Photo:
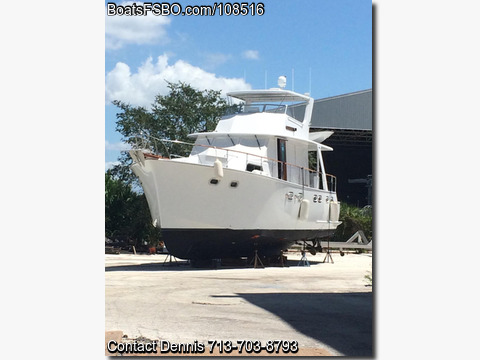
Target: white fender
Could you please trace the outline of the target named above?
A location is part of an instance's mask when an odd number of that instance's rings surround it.
[[[299,217],[302,220],[308,220],[310,202],[306,199],[304,199],[300,202]]]
[[[340,212],[340,204],[337,202],[335,202],[331,201],[329,207],[330,205],[329,216],[329,221],[336,222],[338,221]]]
[[[214,171],[215,177],[219,178],[223,178],[223,167],[221,161],[218,159],[216,159],[214,163]]]

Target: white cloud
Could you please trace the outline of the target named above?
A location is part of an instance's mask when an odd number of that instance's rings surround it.
[[[247,90],[252,89],[250,85],[240,78],[232,78],[218,77],[214,74],[192,65],[182,60],[178,60],[172,65],[168,65],[168,55],[165,54],[158,57],[156,63],[153,63],[153,59],[150,57],[138,68],[136,73],[132,73],[129,66],[123,62],[118,62],[113,70],[108,73],[106,77],[106,101],[109,103],[114,100],[119,100],[130,104],[134,106],[142,106],[149,107],[154,101],[156,95],[160,94],[165,95],[168,93],[167,82],[174,82],[182,81],[200,90],[209,89],[217,90],[221,91],[224,96],[228,91],[241,90]]]
[[[205,67],[209,69],[212,69],[225,63],[232,58],[232,56],[228,54],[218,53],[208,53],[204,55],[206,62]]]
[[[120,151],[124,151],[132,149],[130,148],[132,147],[128,144],[123,142],[111,143],[107,140],[105,140],[105,150]]]
[[[142,44],[165,43],[169,41],[165,27],[169,25],[171,21],[170,17],[164,16],[156,16],[149,13],[145,16],[121,16],[117,15],[111,16],[107,16],[107,12],[105,9],[105,45],[106,49],[118,49],[129,44]],[[123,2],[119,5],[130,5],[134,2]],[[137,6],[144,3],[136,2]]]
[[[113,168],[115,165],[119,165],[121,163],[118,161],[107,161],[109,162],[105,162],[105,171],[106,171]]]
[[[242,55],[243,57],[250,60],[258,60],[259,58],[259,52],[256,50],[247,50],[242,53]]]

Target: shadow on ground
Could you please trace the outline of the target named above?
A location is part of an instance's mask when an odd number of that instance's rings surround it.
[[[117,265],[113,266],[105,266],[105,272],[124,271],[164,271],[173,270],[177,271],[182,270],[192,270],[192,269],[189,263],[185,261],[183,261],[171,266],[168,262],[164,264],[156,262],[140,264]]]
[[[156,262],[140,264],[132,264],[108,266],[104,267],[106,272],[119,271],[166,271],[170,270],[181,271],[217,270],[228,269],[234,269],[253,268],[253,265],[248,263],[235,265],[233,264],[216,266],[194,267],[186,260],[180,260],[176,261],[167,261],[163,263]],[[283,267],[295,267],[299,265],[299,260],[287,260]],[[323,263],[322,261],[308,261],[311,266]],[[274,267],[282,267],[275,263],[274,265],[266,265],[265,268]]]
[[[255,305],[264,309],[281,318],[296,330],[329,346],[346,356],[367,356],[372,357],[373,353],[372,342],[373,335],[372,330],[372,291],[363,293],[255,293],[237,294],[242,298]]]

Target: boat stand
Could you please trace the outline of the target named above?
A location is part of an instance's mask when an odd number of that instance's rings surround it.
[[[285,267],[285,259],[283,254],[284,254],[283,250],[281,250],[280,257],[280,263],[281,267]]]
[[[304,248],[301,253],[302,255],[301,259],[298,264],[297,266],[305,266],[309,267],[310,265],[310,264],[306,256],[306,253]]]
[[[323,263],[327,262],[328,264],[331,260],[332,265],[334,262],[330,252],[330,242],[328,237],[327,250],[325,257],[323,261]]]
[[[259,268],[263,268],[265,267],[262,262],[259,256],[258,257],[258,252],[259,251],[255,250],[255,254],[253,259],[251,260],[249,265],[251,265],[253,261],[254,265],[254,268],[261,267]],[[260,264],[261,266],[257,265]]]
[[[177,259],[171,254],[168,254],[163,263],[163,266],[166,266],[167,260],[169,260],[168,266],[178,265]],[[172,261],[172,257],[174,261],[173,263]]]
[[[328,264],[331,260],[332,265],[334,262],[332,256],[331,256],[329,248],[328,247],[326,255],[323,261],[323,263],[327,262]]]

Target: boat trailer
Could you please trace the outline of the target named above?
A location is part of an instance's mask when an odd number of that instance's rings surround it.
[[[322,248],[335,248],[340,250],[340,255],[343,256],[344,254],[343,249],[364,249],[372,252],[372,240],[368,241],[363,231],[359,230],[346,241],[344,242],[322,241],[320,243]]]

